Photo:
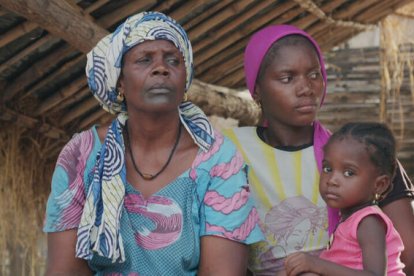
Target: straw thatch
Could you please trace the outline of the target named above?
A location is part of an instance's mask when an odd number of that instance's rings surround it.
[[[49,151],[62,145],[56,145],[56,139],[45,139],[35,132],[28,133],[26,129],[10,124],[7,131],[0,132],[0,206],[0,275],[39,275],[44,267],[44,236],[41,231],[45,208],[46,198],[49,190],[48,185],[53,167],[54,157],[52,161]]]

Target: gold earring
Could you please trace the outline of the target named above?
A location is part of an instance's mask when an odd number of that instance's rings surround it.
[[[377,193],[375,193],[374,198],[375,199],[371,202],[375,205],[378,205],[379,201],[381,197],[381,195]]]
[[[118,89],[117,101],[119,102],[123,102],[124,100],[124,94],[123,89],[119,88]]]
[[[188,100],[188,96],[187,92],[185,92],[183,98],[183,102],[187,102]]]

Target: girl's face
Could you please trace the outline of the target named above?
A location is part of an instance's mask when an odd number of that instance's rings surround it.
[[[375,193],[381,194],[385,191],[389,184],[389,177],[385,175],[381,175],[378,169],[371,160],[365,144],[349,137],[339,140],[335,140],[329,143],[325,148],[319,187],[321,195],[328,206],[341,209],[342,215],[350,215],[354,207],[362,206],[373,201]]]
[[[175,110],[182,99],[185,90],[186,74],[184,59],[181,53],[171,42],[164,40],[157,40],[153,41],[146,41],[134,47],[127,52],[124,57],[124,62],[119,83],[120,88],[124,90],[126,100],[129,112],[131,108],[152,111],[160,109],[164,110],[168,109]]]
[[[324,87],[319,60],[315,50],[305,45],[288,45],[280,47],[273,59],[264,71],[264,75],[260,77],[256,86],[255,96],[262,106],[264,118],[270,122],[294,127],[301,126],[306,126],[312,123],[315,119]]]

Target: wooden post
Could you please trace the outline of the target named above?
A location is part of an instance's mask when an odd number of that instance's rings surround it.
[[[86,14],[79,8],[65,1],[57,0],[0,0],[0,4],[7,9],[26,18],[30,21],[34,22],[54,35],[63,39],[74,47],[84,53],[89,52],[103,36],[105,36],[108,32],[94,23],[92,17]]]

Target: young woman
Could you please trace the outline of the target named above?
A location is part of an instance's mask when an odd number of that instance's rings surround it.
[[[285,25],[267,26],[253,35],[245,49],[244,64],[247,86],[253,97],[261,107],[263,116],[263,125],[256,127],[243,127],[230,130],[226,133],[235,143],[243,155],[250,168],[249,177],[253,194],[266,238],[265,242],[251,246],[249,268],[255,275],[284,275],[284,260],[287,255],[299,251],[304,251],[317,255],[326,247],[329,235],[336,227],[339,218],[337,209],[328,208],[319,194],[319,178],[322,167],[322,148],[331,134],[316,119],[318,110],[322,106],[326,91],[326,75],[324,61],[318,45],[310,35],[294,26]],[[414,241],[410,233],[414,227],[414,214],[411,202],[414,197],[413,186],[400,165],[393,181],[393,190],[384,200],[383,210],[387,213],[400,233],[406,248],[402,255],[409,276],[414,273]],[[302,219],[307,211],[309,220]],[[281,209],[285,215],[280,218]]]
[[[191,46],[184,29],[172,19],[158,12],[144,12],[130,17],[113,33],[102,39],[88,55],[86,71],[90,88],[105,110],[117,114],[117,118],[108,126],[96,126],[73,137],[60,153],[52,181],[52,189],[48,202],[44,229],[48,234],[48,252],[47,275],[241,275],[246,272],[247,245],[263,239],[257,223],[258,217],[249,193],[245,164],[233,144],[219,133],[214,130],[200,109],[185,99],[193,74],[193,60]]]
[[[392,276],[405,275],[402,270],[404,266],[400,260],[400,255],[403,249],[403,244],[391,221],[381,210],[377,205],[379,200],[391,189],[391,181],[395,172],[396,165],[395,140],[392,133],[384,124],[376,123],[348,123],[331,136],[324,148],[324,157],[322,163],[322,171],[319,184],[322,197],[329,207],[340,209],[341,219],[330,241],[329,249],[323,251],[319,258],[305,253],[293,253],[286,258],[286,270],[288,276],[301,275],[306,272],[311,272],[321,275],[387,275]]]

